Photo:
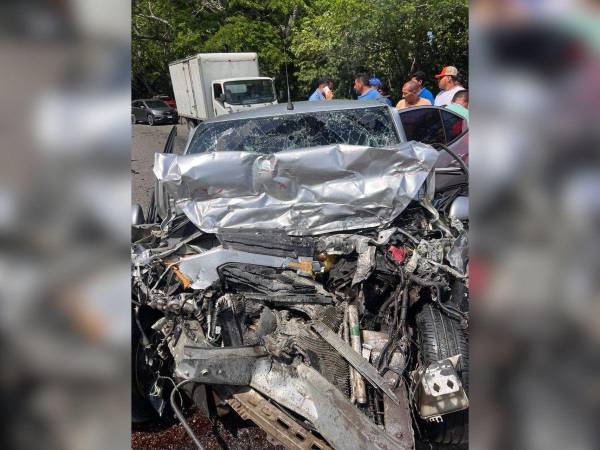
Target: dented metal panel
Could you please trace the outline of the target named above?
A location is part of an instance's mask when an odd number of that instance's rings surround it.
[[[261,346],[255,346],[220,348],[205,348],[188,345],[184,347],[182,357],[177,363],[177,369],[176,374],[182,378],[194,379],[201,383],[225,385],[248,385],[251,379],[256,360],[267,355],[266,351]]]
[[[291,235],[315,235],[330,232],[374,227],[389,223],[416,197],[437,159],[439,153],[429,145],[411,142],[384,148],[344,145],[333,145],[287,151],[266,155],[247,152],[221,152],[188,155],[156,154],[153,172],[176,202],[176,206],[201,230],[212,233],[237,229],[282,229]]]
[[[181,272],[193,281],[192,287],[195,289],[204,289],[208,287],[213,283],[219,280],[219,276],[217,272],[217,268],[222,265],[229,262],[243,262],[247,263],[281,268],[286,267],[289,262],[288,258],[275,257],[267,255],[261,255],[225,249],[221,247],[216,247],[204,253],[183,258],[180,263],[180,268]]]
[[[296,368],[287,367],[277,363],[261,360],[256,365],[251,384],[253,388],[293,411],[307,418],[332,447],[341,449],[358,450],[368,448],[386,450],[409,449],[400,442],[379,428],[362,413],[354,407],[346,397],[315,370],[303,364],[299,364]]]
[[[460,355],[458,355],[439,361],[433,362],[423,370],[420,375],[419,406],[419,415],[425,419],[435,419],[440,417],[441,415],[466,409],[469,405],[469,401],[455,368]]]
[[[245,420],[249,419],[256,423],[269,435],[290,450],[334,450],[323,439],[308,430],[287,413],[275,405],[253,389],[247,389],[247,390],[233,394],[231,399],[228,400],[228,404]]]

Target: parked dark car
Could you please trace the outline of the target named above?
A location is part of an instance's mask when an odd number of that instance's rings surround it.
[[[179,119],[177,110],[169,106],[164,102],[160,100],[150,99],[132,101],[132,110],[131,117],[132,123],[136,123],[140,122],[147,123],[152,126],[159,123],[168,123],[177,124]]]
[[[172,98],[166,95],[154,95],[153,99],[162,101],[168,105],[170,107],[175,109],[177,108],[176,103],[176,101]]]

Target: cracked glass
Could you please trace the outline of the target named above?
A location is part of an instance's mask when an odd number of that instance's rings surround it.
[[[324,111],[247,119],[203,124],[199,127],[190,144],[189,153],[206,153],[222,151],[241,151],[268,154],[289,150],[334,144],[345,144],[375,147],[388,147],[400,143],[391,115],[386,107],[379,108],[362,108],[333,111]]]

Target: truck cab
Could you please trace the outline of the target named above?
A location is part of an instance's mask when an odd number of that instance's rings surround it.
[[[245,77],[241,78],[231,78],[212,81],[212,103],[213,111],[215,116],[245,111],[250,109],[277,104],[273,80],[267,77]]]
[[[201,122],[214,117],[277,104],[273,79],[261,76],[259,71],[258,56],[254,51],[244,53],[201,53],[170,63],[169,68],[173,90],[177,104],[179,116],[185,118],[189,128],[194,128]]]

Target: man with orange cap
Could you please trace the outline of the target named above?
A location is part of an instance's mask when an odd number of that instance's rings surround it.
[[[451,104],[454,96],[458,92],[465,89],[458,80],[458,71],[456,67],[448,66],[442,69],[441,73],[435,76],[435,77],[438,82],[438,86],[441,90],[435,98],[434,103],[435,106],[445,106]]]

